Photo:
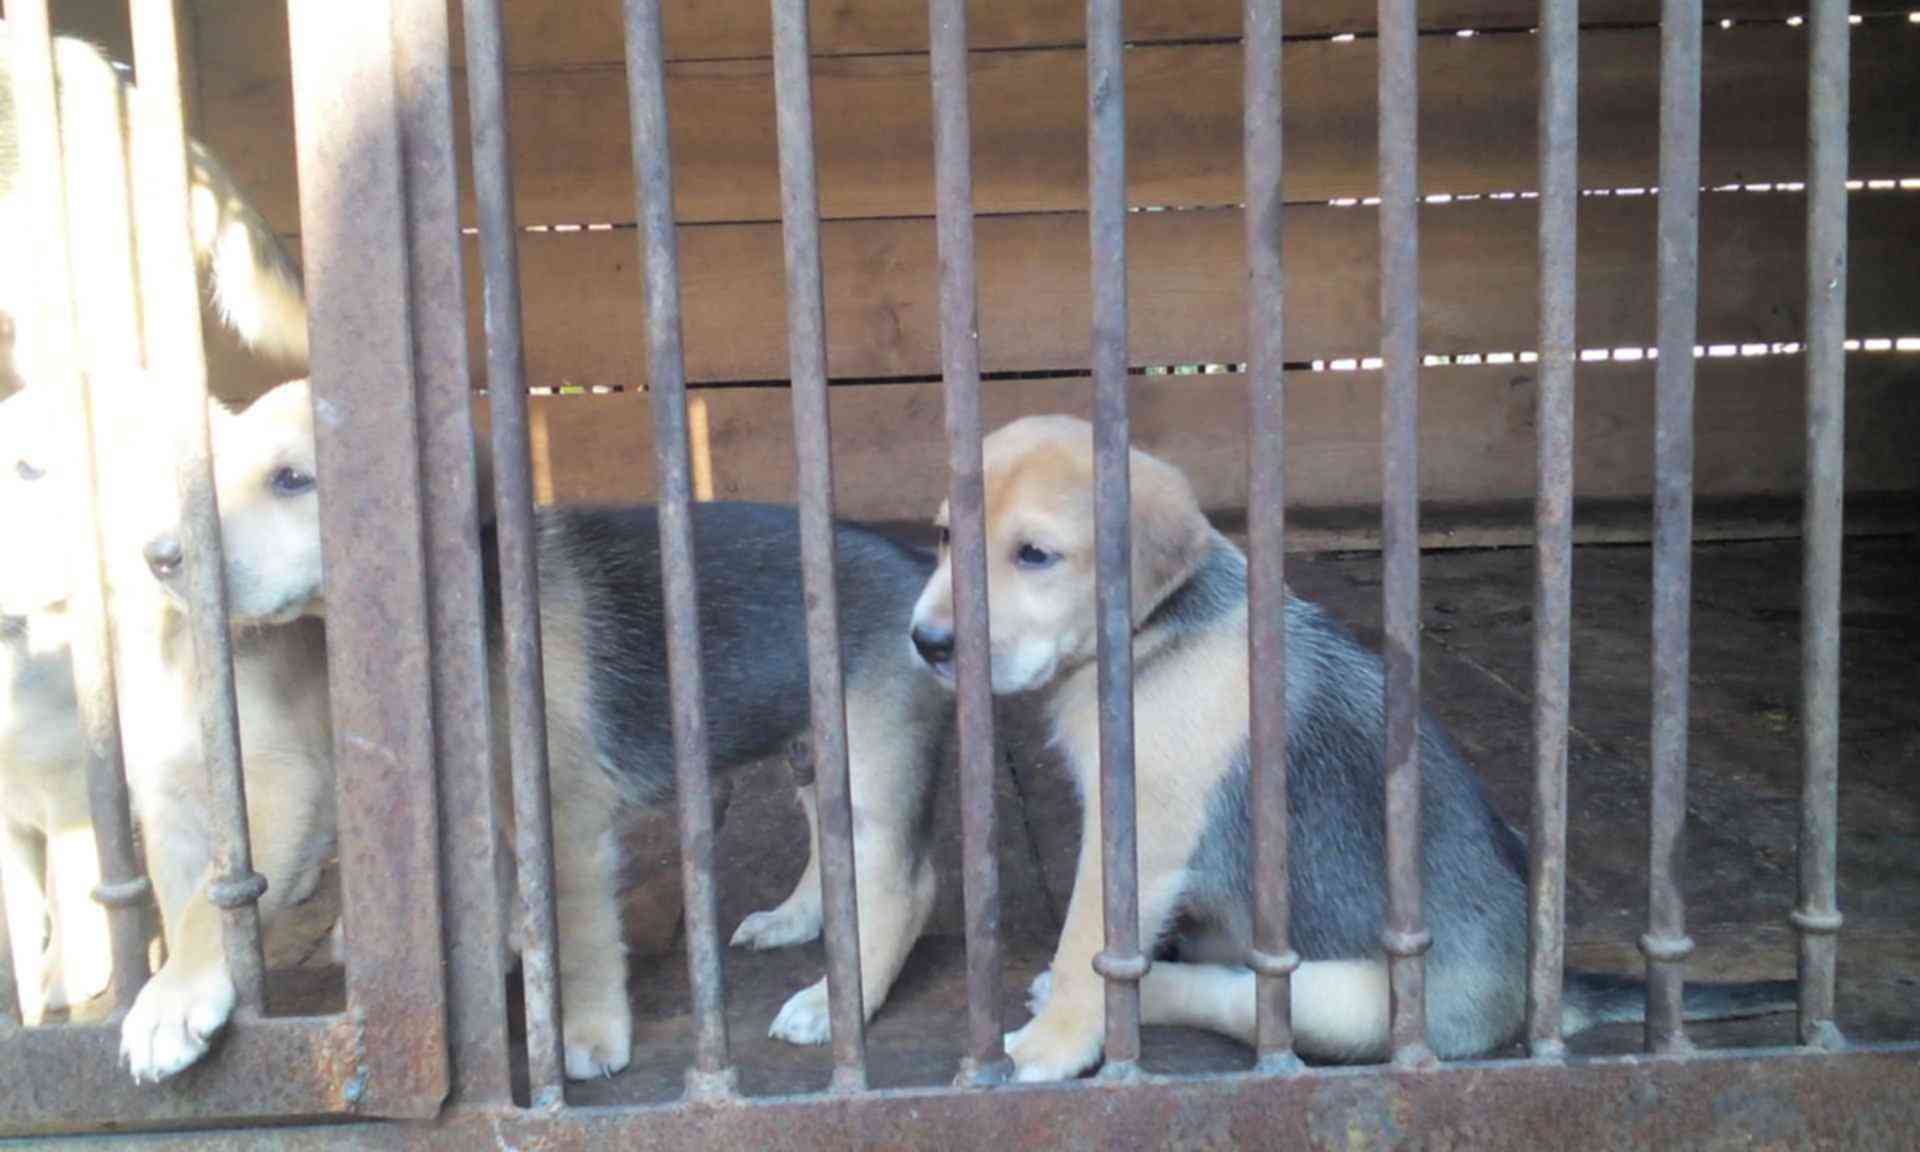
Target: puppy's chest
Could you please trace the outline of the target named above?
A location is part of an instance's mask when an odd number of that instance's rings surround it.
[[[20,790],[38,790],[66,776],[83,772],[81,743],[71,682],[64,660],[35,657],[10,647],[0,658],[0,686],[5,690],[0,702],[0,803],[5,806]]]

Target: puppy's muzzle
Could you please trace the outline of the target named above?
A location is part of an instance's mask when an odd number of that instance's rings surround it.
[[[180,572],[183,561],[183,551],[177,538],[171,535],[163,535],[150,541],[143,550],[144,558],[155,577],[162,581],[169,581]]]
[[[952,630],[916,624],[911,630],[911,639],[922,660],[935,669],[943,669],[952,662],[954,650],[954,634]]]

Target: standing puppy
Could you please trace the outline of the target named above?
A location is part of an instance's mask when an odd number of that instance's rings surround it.
[[[1247,568],[1242,552],[1207,523],[1182,473],[1137,449],[1131,453],[1133,637],[1140,937],[1151,950],[1179,916],[1201,927],[1204,952],[1244,957],[1251,946],[1253,863],[1248,797],[1249,693]],[[998,694],[1047,691],[1052,732],[1083,799],[1081,849],[1067,920],[1050,969],[1034,986],[1036,1018],[1006,1040],[1021,1080],[1052,1080],[1076,1075],[1099,1063],[1102,1051],[1105,987],[1091,965],[1104,940],[1096,675],[1093,453],[1090,425],[1068,417],[1032,417],[1001,428],[984,445],[993,689]],[[1296,1048],[1309,1059],[1383,1059],[1389,1040],[1389,990],[1380,936],[1384,921],[1384,690],[1380,662],[1318,608],[1291,596],[1286,603],[1290,942],[1306,960],[1291,979]],[[1478,778],[1431,719],[1421,720],[1424,909],[1434,941],[1425,966],[1429,1041],[1441,1058],[1484,1054],[1517,1038],[1525,1018],[1526,860],[1522,839],[1492,811]],[[1252,1042],[1255,977],[1244,968],[1158,962],[1141,984],[1144,1022],[1202,1026]],[[950,567],[944,556],[914,612],[913,643],[936,672],[950,680],[953,620]],[[1639,1018],[1645,998],[1635,982],[1569,975],[1565,1027]],[[1688,986],[1690,1013],[1722,1017],[1791,1007],[1792,983]]]
[[[537,510],[535,524],[553,821],[565,1067],[572,1078],[611,1075],[630,1061],[632,1026],[618,898],[617,816],[623,805],[662,806],[672,798],[674,772],[659,531],[653,508],[565,506]],[[952,705],[900,638],[909,626],[913,601],[933,568],[932,558],[858,527],[836,528],[864,1007],[870,1017],[882,1004],[933,908],[935,875],[928,851],[934,774],[944,761]],[[753,763],[783,750],[810,722],[798,516],[790,506],[700,503],[693,512],[708,744],[716,770]],[[287,495],[267,482],[278,465],[312,476],[314,450],[310,390],[302,381],[279,388],[235,420],[215,425],[219,494],[232,612],[237,622],[324,612],[318,509],[310,491]],[[785,903],[743,922],[735,944],[770,948],[810,940],[822,930],[816,862]],[[771,1026],[774,1037],[815,1045],[830,1036],[825,980],[793,995]],[[513,721],[500,692],[501,635],[491,623],[495,724]],[[260,463],[246,469],[229,468],[230,440]]]

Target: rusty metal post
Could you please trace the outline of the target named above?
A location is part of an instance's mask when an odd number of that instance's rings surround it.
[[[408,216],[409,287],[420,427],[423,529],[426,551],[435,748],[442,815],[441,859],[445,875],[449,1043],[454,1101],[507,1104],[511,1099],[506,993],[506,935],[498,870],[498,824],[475,453],[451,90],[449,11],[443,0],[401,0],[394,7],[395,72],[399,83]]]
[[[832,1088],[852,1092],[866,1086],[865,1046],[852,814],[848,784],[847,736],[836,589],[832,467],[817,185],[815,166],[807,0],[773,0],[774,61],[788,314],[788,340],[797,463],[797,483],[808,638],[812,744],[816,776],[820,863],[834,1065]]]
[[[1808,242],[1807,432],[1803,596],[1803,788],[1799,859],[1799,905],[1791,915],[1799,934],[1799,1035],[1803,1044],[1831,1048],[1843,1043],[1834,1019],[1837,935],[1841,925],[1836,892],[1841,556],[1844,483],[1845,331],[1847,258],[1847,190],[1850,31],[1845,0],[1816,0],[1811,11]]]
[[[343,915],[350,935],[347,969],[348,1006],[364,1025],[364,1041],[347,1088],[352,1104],[370,1115],[421,1117],[437,1113],[449,1087],[433,695],[422,493],[401,119],[391,2],[368,0],[345,6],[325,0],[292,0],[289,6],[301,229],[312,339],[311,372],[326,595],[328,660],[339,805]]]
[[[1697,324],[1701,21],[1700,0],[1664,0],[1661,29],[1660,155],[1653,588],[1653,698],[1648,929],[1639,942],[1648,964],[1647,1046],[1658,1054],[1688,1050],[1682,1024],[1684,964],[1694,945],[1686,934],[1681,876],[1684,871],[1692,514],[1694,347]]]
[[[30,0],[10,7],[15,112],[22,163],[38,242],[32,256],[42,300],[41,322],[24,332],[37,365],[68,398],[68,424],[87,472],[73,520],[76,555],[88,579],[70,595],[69,610],[74,619],[71,655],[80,721],[86,746],[89,798],[102,881],[93,895],[107,907],[113,943],[113,980],[118,1006],[129,1007],[148,975],[143,907],[151,891],[135,852],[119,730],[117,691],[112,660],[113,633],[107,597],[99,487],[92,427],[93,391],[77,341],[73,283],[78,275],[103,275],[102,270],[77,269],[72,265],[61,122],[90,91],[86,84],[74,96],[56,95],[55,64],[46,2]],[[114,150],[114,169],[125,163],[118,101],[102,107],[88,98],[85,146]],[[97,226],[121,231],[122,284],[130,304],[135,292],[129,221],[101,221]],[[127,328],[116,341],[130,357],[137,356],[139,336],[131,316],[122,316]],[[15,991],[11,975],[3,981],[8,997]]]
[[[735,1080],[729,1061],[714,863],[714,827],[710,757],[705,714],[691,516],[692,490],[670,142],[664,68],[660,0],[624,0],[625,45],[633,162],[646,285],[650,403],[653,411],[660,537],[667,612],[666,626],[681,840],[684,906],[696,1042],[695,1066],[688,1075],[689,1094],[698,1097],[730,1094]]]
[[[1291,975],[1301,961],[1289,942],[1286,657],[1284,561],[1285,451],[1283,323],[1284,319],[1282,92],[1282,3],[1278,0],[1246,0],[1244,7],[1244,97],[1245,209],[1251,434],[1248,515],[1250,703],[1255,905],[1254,946],[1249,958],[1257,977],[1257,1064],[1264,1071],[1297,1070],[1291,1027]]]
[[[1557,1058],[1565,1054],[1561,1028],[1564,958],[1566,855],[1566,783],[1569,717],[1573,483],[1573,433],[1576,362],[1576,296],[1578,0],[1543,0],[1539,38],[1541,89],[1538,127],[1540,146],[1539,274],[1540,278],[1540,358],[1537,430],[1536,561],[1533,676],[1534,787],[1529,848],[1530,913],[1527,1041],[1533,1056]]]
[[[1105,947],[1093,964],[1106,983],[1105,1076],[1124,1079],[1136,1074],[1140,1048],[1140,982],[1150,965],[1139,941],[1132,664],[1129,389],[1126,260],[1125,133],[1123,7],[1119,0],[1089,0],[1087,21],[1092,301],[1092,362],[1095,385],[1094,408],[1100,789]]]
[[[179,431],[180,540],[184,554],[203,754],[206,758],[214,832],[213,876],[206,893],[221,910],[226,960],[242,1013],[257,1014],[264,1009],[264,962],[257,905],[267,880],[253,870],[233,673],[222,534],[214,487],[207,408],[207,374],[191,227],[190,184],[174,0],[132,0],[132,41],[140,82],[134,91],[138,179],[143,188],[140,239],[146,344],[149,368],[174,392]]]
[[[967,63],[968,48],[965,0],[929,0],[938,212],[937,235],[941,282],[941,332],[949,477],[949,527],[956,627],[955,679],[961,788],[969,1019],[969,1042],[959,1078],[962,1084],[996,1083],[1007,1078],[1008,1063],[1003,1040],[1003,978],[995,800],[996,770],[990,653],[980,399],[979,352]]]
[[[1424,957],[1431,943],[1422,911],[1421,769],[1419,739],[1419,646],[1418,431],[1419,337],[1417,129],[1417,33],[1415,0],[1379,0],[1379,117],[1382,352],[1384,374],[1383,459],[1386,667],[1386,794],[1388,906],[1382,941],[1390,960],[1392,1052],[1395,1063],[1420,1065],[1433,1059],[1426,1043]]]
[[[524,926],[521,961],[526,1010],[530,1093],[538,1108],[563,1103],[564,1081],[551,810],[535,527],[507,100],[504,34],[500,0],[464,0],[469,115],[484,284],[486,347],[509,744],[514,803],[518,890]]]

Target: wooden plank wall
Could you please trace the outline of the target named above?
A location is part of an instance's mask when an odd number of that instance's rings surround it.
[[[921,520],[942,490],[930,112],[924,0],[820,0],[813,23],[823,243],[841,505],[850,515]],[[555,499],[640,498],[650,492],[641,299],[627,139],[619,0],[506,0],[529,381],[540,387],[621,394],[554,397],[538,403],[543,492]],[[709,488],[715,496],[783,498],[792,474],[767,0],[669,0],[667,33],[689,377],[697,383]],[[1082,0],[976,0],[970,7],[983,361],[989,383],[988,418],[1087,406],[1088,295]],[[1128,6],[1129,197],[1141,210],[1130,219],[1132,360],[1141,366],[1243,361],[1238,0],[1141,0]],[[1422,188],[1455,199],[1422,208],[1423,346],[1433,354],[1515,352],[1533,346],[1536,321],[1534,206],[1537,60],[1532,0],[1430,0],[1421,7]],[[1286,32],[1288,358],[1299,363],[1371,356],[1378,342],[1376,247],[1373,0],[1289,5]],[[1641,194],[1594,196],[1581,203],[1580,342],[1590,348],[1653,344],[1658,0],[1588,0],[1581,63],[1582,186]],[[1899,189],[1920,174],[1920,32],[1901,3],[1855,0],[1852,173],[1896,185],[1852,197],[1849,333],[1863,337],[1920,336],[1920,187]],[[1707,0],[1702,173],[1708,185],[1776,185],[1805,178],[1806,29],[1788,25],[1796,0]],[[198,127],[291,242],[297,222],[284,3],[186,0],[196,46]],[[1805,197],[1795,190],[1709,192],[1702,202],[1702,343],[1771,344],[1803,338]],[[1513,364],[1429,368],[1423,380],[1423,491],[1433,500],[1492,504],[1531,498],[1531,369]],[[1704,498],[1791,494],[1798,487],[1802,360],[1784,356],[1703,363],[1699,407],[1699,488]],[[1300,372],[1291,387],[1292,500],[1303,508],[1363,508],[1378,499],[1377,376]],[[1140,376],[1135,427],[1194,473],[1209,507],[1238,508],[1245,472],[1243,380],[1229,375]],[[1650,491],[1651,375],[1645,363],[1586,365],[1580,385],[1580,495],[1633,500]],[[1854,356],[1848,481],[1860,493],[1920,490],[1911,444],[1920,432],[1920,356]],[[114,0],[66,0],[72,22],[115,44]],[[275,373],[225,355],[227,394],[246,395]],[[469,240],[472,315],[481,294]]]

